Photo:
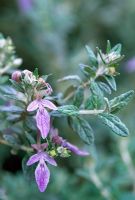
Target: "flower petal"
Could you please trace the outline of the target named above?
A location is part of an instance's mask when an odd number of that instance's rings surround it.
[[[46,153],[44,151],[43,156],[45,161],[52,165],[57,166],[57,164],[55,160],[50,156]]]
[[[49,132],[50,128],[50,116],[48,112],[43,108],[41,108],[37,111],[36,118],[37,126],[41,133],[42,138],[45,139],[47,136]]]
[[[27,162],[26,165],[29,166],[39,161],[40,159],[40,155],[39,154],[35,154],[31,156]]]
[[[35,171],[35,177],[38,187],[40,191],[40,192],[44,192],[49,182],[50,174],[50,172],[43,159],[41,159]]]
[[[57,110],[57,108],[51,101],[44,99],[42,99],[42,104],[43,106],[48,108],[52,110]]]
[[[65,147],[74,153],[81,156],[87,156],[90,154],[88,152],[81,150],[76,146],[68,142],[66,142],[64,141],[63,147]]]
[[[38,107],[38,102],[39,101],[35,100],[33,101],[28,105],[27,110],[28,111],[30,112],[36,110]]]

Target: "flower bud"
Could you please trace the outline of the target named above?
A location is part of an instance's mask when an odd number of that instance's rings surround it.
[[[20,82],[21,80],[21,72],[20,71],[17,71],[13,72],[11,77],[12,79],[13,80],[17,82]]]
[[[27,70],[23,70],[23,72],[22,72],[24,75],[24,79],[25,83],[29,84],[33,84],[31,85],[35,84],[36,78],[31,71]]]
[[[110,67],[109,69],[109,73],[110,75],[114,75],[116,72],[114,67]]]
[[[31,76],[32,74],[32,72],[28,70],[23,70],[22,73],[25,73],[23,74]]]
[[[43,85],[47,84],[46,83],[44,79],[40,77],[38,80],[39,83]]]
[[[53,149],[54,150],[49,151],[49,154],[53,157],[57,156],[57,152]]]

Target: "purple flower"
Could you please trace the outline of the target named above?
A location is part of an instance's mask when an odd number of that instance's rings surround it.
[[[18,5],[20,9],[23,13],[26,13],[31,10],[32,6],[32,1],[30,0],[18,0]]]
[[[130,60],[126,62],[125,67],[125,71],[129,73],[135,72],[135,57],[131,58]]]
[[[72,152],[80,156],[88,156],[89,154],[89,153],[83,150],[81,150],[76,146],[70,143],[65,140],[65,141],[62,142],[62,146],[66,148]]]
[[[27,108],[27,112],[28,111],[30,112],[38,109],[36,116],[36,120],[37,126],[41,133],[42,138],[45,139],[47,136],[49,132],[50,128],[50,116],[46,109],[43,107],[46,107],[53,110],[57,110],[57,108],[51,101],[44,99],[38,99],[40,100],[35,100],[30,103]]]
[[[40,191],[40,192],[44,192],[46,189],[49,182],[50,174],[50,172],[46,164],[47,161],[50,165],[57,166],[57,164],[53,158],[49,156],[46,152],[41,151],[36,154],[32,155],[27,162],[27,166],[29,166],[37,162],[38,162],[38,164],[35,170],[35,179],[37,184]]]
[[[54,142],[56,144],[68,149],[69,150],[74,153],[81,156],[88,156],[89,154],[87,151],[81,150],[76,146],[68,142],[64,139],[58,135],[58,129],[51,128],[50,135],[50,137],[53,143]]]

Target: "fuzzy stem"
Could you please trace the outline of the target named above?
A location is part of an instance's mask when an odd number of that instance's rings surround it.
[[[33,149],[29,147],[22,145],[13,145],[4,140],[5,139],[0,138],[0,144],[2,144],[12,147],[16,147],[18,149],[23,150],[21,151],[32,152],[33,150]]]
[[[92,172],[90,172],[90,181],[91,179],[94,184],[99,190],[102,196],[102,198],[103,196],[105,200],[112,200],[110,193],[108,189],[109,188],[104,187],[99,177],[95,171],[96,170],[92,170]]]
[[[132,159],[128,150],[128,142],[127,138],[125,141],[125,139],[121,139],[120,142],[120,143],[119,147],[121,156],[124,163],[127,167],[128,171],[129,174],[133,182],[133,191],[135,194],[135,169],[133,164]]]
[[[79,114],[82,115],[96,115],[104,112],[104,110],[79,110]]]
[[[39,129],[37,132],[37,144],[41,144],[41,135]]]

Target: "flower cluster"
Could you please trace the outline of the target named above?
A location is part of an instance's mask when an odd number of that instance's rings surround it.
[[[35,179],[39,189],[42,193],[45,191],[49,182],[50,174],[48,163],[54,166],[58,166],[55,161],[57,157],[65,158],[70,156],[73,153],[80,156],[89,156],[88,152],[80,149],[76,146],[60,136],[58,129],[54,128],[54,119],[57,117],[61,118],[65,117],[68,125],[81,139],[86,144],[91,145],[94,141],[94,131],[90,124],[82,115],[96,115],[100,120],[104,124],[117,135],[125,137],[128,136],[129,132],[125,124],[114,114],[126,106],[135,93],[132,90],[118,96],[110,100],[106,94],[111,94],[112,91],[116,91],[117,87],[116,86],[115,77],[118,73],[116,68],[123,57],[121,54],[121,44],[117,44],[112,48],[109,41],[108,41],[106,50],[104,54],[98,47],[96,54],[92,50],[90,47],[86,46],[87,53],[90,59],[88,65],[82,64],[80,66],[84,78],[77,75],[69,75],[60,79],[59,82],[67,81],[69,84],[68,88],[62,93],[55,94],[55,96],[51,96],[53,89],[47,81],[48,75],[42,76],[40,77],[38,73],[38,69],[36,69],[32,72],[28,70],[18,71],[13,72],[12,75],[11,83],[13,87],[11,91],[8,91],[9,87],[4,91],[8,92],[6,96],[17,101],[16,102],[15,106],[7,107],[2,107],[2,111],[6,111],[5,112],[10,125],[11,120],[19,123],[20,127],[23,128],[22,134],[25,139],[23,142],[21,137],[20,140],[17,144],[13,146],[13,138],[16,142],[16,137],[13,136],[11,143],[9,145],[16,150],[20,149],[32,153],[26,163],[23,163],[23,168],[37,163],[35,171]],[[2,40],[0,46],[5,45]],[[13,111],[16,115],[12,116]],[[13,95],[12,91],[16,91]],[[11,141],[11,137],[7,139]],[[4,143],[9,144],[5,140]],[[74,81],[75,84],[70,83]],[[10,111],[11,115],[9,115]]]
[[[51,122],[49,110],[57,111],[57,106],[49,100],[48,101],[48,96],[52,93],[52,89],[50,85],[41,77],[32,73],[32,72],[28,70],[23,70],[25,71],[17,71],[13,72],[12,76],[12,80],[19,84],[27,85],[31,88],[33,95],[30,96],[30,101],[28,102],[27,109],[26,107],[27,112],[32,112],[34,118],[35,118],[37,130],[37,144],[33,144],[31,145],[33,149],[33,150],[37,152],[31,156],[27,162],[27,166],[30,166],[38,162],[38,164],[35,170],[35,179],[39,189],[42,192],[44,192],[49,182],[50,174],[50,172],[47,166],[47,162],[48,163],[52,165],[57,166],[56,162],[53,157],[58,156],[62,157],[66,157],[70,156],[71,151],[72,152],[78,155],[83,156],[88,156],[89,154],[88,152],[80,150],[79,148],[72,144],[68,142],[64,139],[58,135],[58,130],[53,128]],[[46,142],[45,143],[41,143],[41,139],[45,140]],[[25,88],[25,91],[27,91],[27,88]],[[35,113],[36,110],[36,115]]]

